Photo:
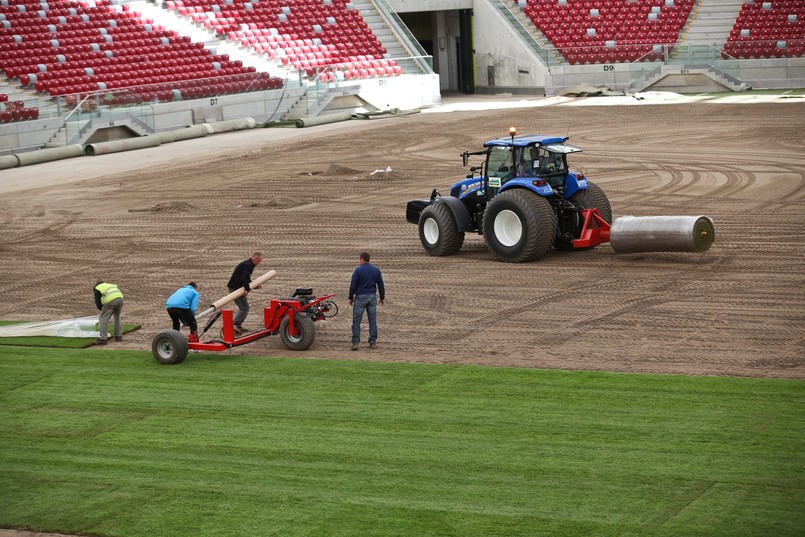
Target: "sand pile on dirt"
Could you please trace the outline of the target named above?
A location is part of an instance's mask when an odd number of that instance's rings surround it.
[[[171,202],[166,202],[157,204],[149,208],[143,209],[130,209],[129,212],[149,212],[153,213],[174,212],[187,212],[195,208],[195,207],[188,203],[179,201],[173,201]]]
[[[347,167],[335,164],[330,164],[326,171],[326,175],[332,175],[336,176],[345,175],[350,175],[354,176],[360,173],[360,171]]]
[[[278,196],[269,199],[264,202],[255,202],[248,205],[250,207],[255,208],[262,207],[280,209],[286,209],[300,206],[306,203],[296,198],[285,196]]]

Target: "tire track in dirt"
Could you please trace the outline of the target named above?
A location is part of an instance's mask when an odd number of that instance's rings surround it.
[[[275,337],[225,353],[292,356],[316,359],[355,359],[710,374],[804,377],[805,267],[804,223],[805,105],[721,107],[710,105],[639,107],[561,107],[543,110],[423,114],[349,130],[349,137],[315,133],[226,155],[217,155],[57,187],[10,194],[3,202],[8,208],[0,258],[0,293],[9,303],[8,318],[64,317],[93,314],[91,287],[98,274],[116,280],[127,296],[123,320],[144,325],[121,348],[149,349],[152,335],[170,325],[163,304],[168,294],[191,278],[201,284],[202,303],[220,298],[232,268],[256,248],[267,254],[261,269],[276,269],[279,275],[254,296],[247,326],[260,324],[260,309],[271,297],[286,296],[297,286],[310,285],[317,293],[336,292],[341,313],[319,329],[315,345],[303,354],[290,353]],[[485,140],[506,135],[511,124],[520,131],[571,134],[570,142],[583,148],[577,163],[609,195],[615,215],[706,214],[716,219],[716,244],[707,254],[615,254],[607,244],[585,252],[550,252],[539,262],[520,265],[493,262],[481,236],[469,232],[460,254],[445,259],[426,256],[419,243],[417,227],[404,221],[407,199],[427,197],[435,186],[443,192],[467,173],[460,160],[461,150],[479,150]],[[345,300],[349,278],[362,249],[368,249],[383,270],[389,295],[380,312],[380,345],[373,353],[349,351],[351,312]],[[74,220],[59,229],[59,210],[76,212]]]

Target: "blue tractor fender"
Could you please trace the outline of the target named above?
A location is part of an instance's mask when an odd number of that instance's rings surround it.
[[[452,196],[443,196],[435,199],[432,203],[444,203],[449,207],[455,218],[459,232],[463,232],[472,229],[470,215],[469,211],[463,202],[457,198]]]
[[[538,180],[532,177],[517,177],[509,180],[498,190],[498,194],[514,188],[524,188],[544,197],[549,196],[554,192],[552,188],[546,181],[540,181],[544,184],[540,185],[536,184]]]
[[[586,176],[571,172],[567,174],[565,181],[565,198],[569,198],[581,190],[586,190],[588,187]]]

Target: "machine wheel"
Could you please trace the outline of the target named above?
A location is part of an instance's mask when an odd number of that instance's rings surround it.
[[[309,316],[301,314],[294,315],[294,322],[297,335],[293,336],[289,333],[290,327],[290,316],[284,317],[280,324],[280,335],[283,342],[290,350],[298,351],[305,350],[311,346],[315,338],[315,327],[314,322]]]
[[[325,301],[320,304],[320,308],[325,304],[327,304],[328,311],[322,311],[322,316],[327,319],[334,317],[338,314],[338,308],[337,304],[333,301]]]
[[[181,363],[186,357],[188,353],[188,341],[180,332],[173,330],[163,330],[154,337],[152,341],[152,352],[155,358],[160,364],[167,365]]]
[[[605,221],[610,224],[612,223],[612,212],[610,203],[608,197],[598,185],[592,182],[588,181],[588,189],[587,189],[590,201],[590,205],[586,208],[591,208],[593,207],[597,209]]]
[[[444,256],[457,254],[463,244],[464,238],[464,233],[459,231],[454,215],[448,206],[444,203],[436,203],[425,208],[422,212],[419,222],[419,233],[421,242],[426,252],[433,256]]]
[[[568,199],[573,203],[585,209],[596,208],[604,220],[608,223],[612,224],[612,211],[608,198],[602,189],[595,183],[588,181],[588,188],[577,192]],[[557,240],[556,245],[557,249],[564,250],[574,250],[572,243],[567,240]],[[574,238],[578,238],[583,224],[583,218],[581,214],[578,214],[576,224],[570,228],[575,228]],[[593,248],[595,246],[587,248],[579,248],[576,250],[581,250]],[[598,227],[597,223],[593,223],[593,227]]]
[[[484,237],[488,248],[496,259],[507,262],[527,262],[539,259],[549,250],[554,241],[557,231],[557,217],[548,200],[530,191],[520,189],[503,192],[490,201],[484,213],[483,222]]]

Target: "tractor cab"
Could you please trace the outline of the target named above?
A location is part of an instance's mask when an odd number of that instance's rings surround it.
[[[541,135],[528,135],[517,137],[512,130],[511,136],[489,141],[484,144],[486,148],[486,198],[491,199],[497,194],[498,190],[513,178],[541,178],[553,188],[564,186],[568,172],[567,154],[581,152],[581,149],[565,143],[568,137],[561,137]]]
[[[547,145],[531,145],[522,152],[522,158],[521,169],[524,177],[538,177],[546,180],[554,188],[563,186],[568,169],[566,158],[566,153],[580,151],[580,149],[563,144],[551,144]]]

